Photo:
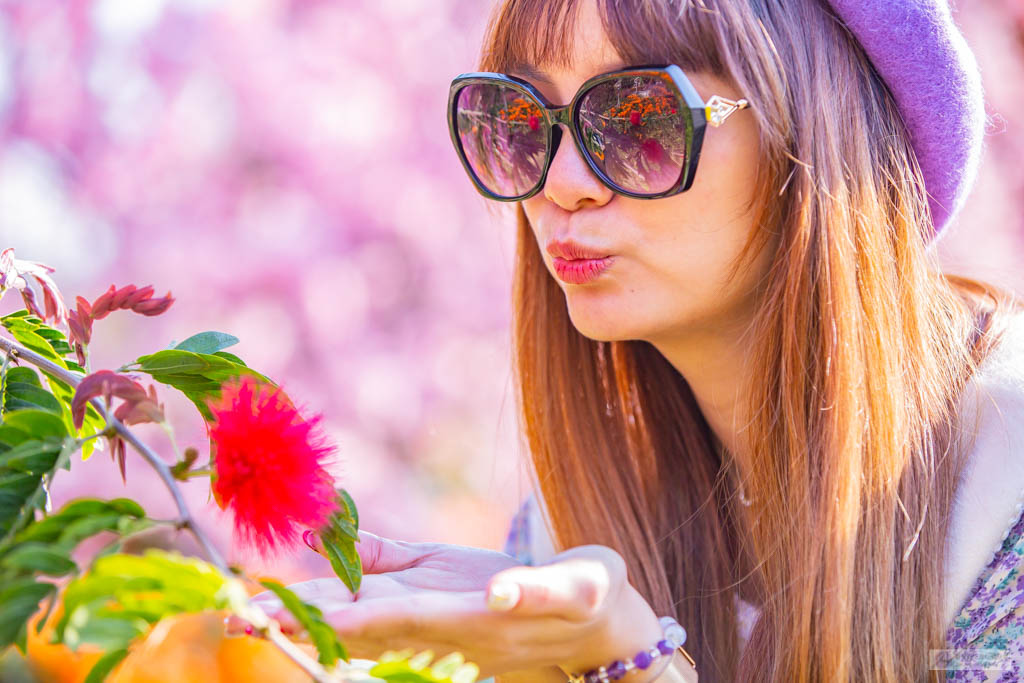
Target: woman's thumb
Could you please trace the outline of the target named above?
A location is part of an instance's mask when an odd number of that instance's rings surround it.
[[[488,582],[486,596],[489,609],[534,615],[548,614],[576,621],[589,621],[601,610],[611,592],[620,590],[625,580],[625,565],[618,553],[604,546],[591,545],[574,548],[560,554],[550,563],[535,567],[522,566],[510,568],[497,573]]]

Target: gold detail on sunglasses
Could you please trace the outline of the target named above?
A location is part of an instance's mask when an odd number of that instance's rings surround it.
[[[705,106],[705,111],[708,122],[711,126],[716,127],[722,125],[728,116],[740,109],[748,107],[748,101],[744,99],[735,101],[716,95],[710,98]]]

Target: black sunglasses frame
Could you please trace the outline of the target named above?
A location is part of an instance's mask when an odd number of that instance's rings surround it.
[[[472,72],[459,75],[452,81],[449,92],[447,116],[450,136],[460,161],[478,191],[487,198],[499,201],[522,201],[538,193],[545,184],[547,174],[562,135],[559,123],[567,125],[577,148],[595,175],[608,187],[618,194],[637,199],[656,199],[671,196],[688,190],[693,183],[708,119],[707,106],[679,66],[672,64],[634,66],[595,76],[584,82],[568,105],[554,106],[528,81],[507,74],[488,72]],[[634,76],[653,76],[665,77],[673,85],[685,106],[680,111],[686,130],[686,164],[681,168],[679,177],[669,189],[655,193],[636,193],[621,187],[605,174],[587,151],[579,121],[579,110],[584,96],[593,88],[608,81]],[[511,88],[536,101],[543,112],[546,135],[546,154],[540,179],[527,193],[511,197],[496,194],[488,189],[477,176],[468,161],[458,133],[457,110],[459,92],[466,86],[480,83],[494,83]]]

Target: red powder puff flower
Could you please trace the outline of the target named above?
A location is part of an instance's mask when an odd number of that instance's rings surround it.
[[[230,380],[223,385],[220,398],[207,402],[214,417],[209,426],[213,463],[212,490],[220,508],[233,510],[236,535],[243,543],[263,554],[296,545],[304,528],[320,528],[338,507],[333,479],[323,466],[334,450],[319,430],[320,415],[305,419],[280,389],[246,376],[240,380]]]

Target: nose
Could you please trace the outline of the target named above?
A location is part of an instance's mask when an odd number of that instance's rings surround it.
[[[559,122],[555,127],[553,134],[553,157],[545,180],[544,197],[567,211],[574,211],[589,205],[602,206],[612,199],[614,192],[602,183],[590,167],[573,141],[567,124]]]

